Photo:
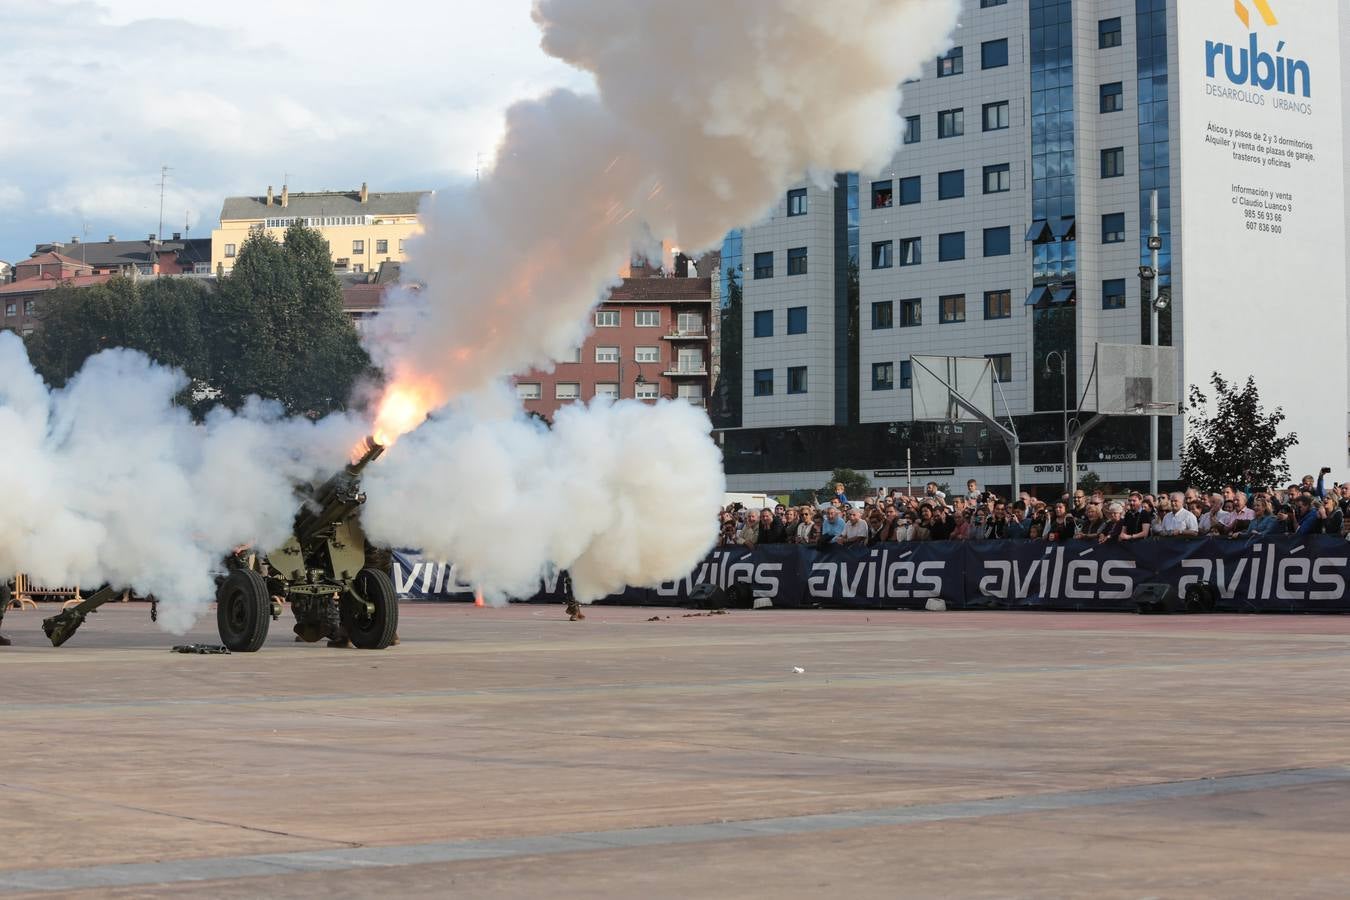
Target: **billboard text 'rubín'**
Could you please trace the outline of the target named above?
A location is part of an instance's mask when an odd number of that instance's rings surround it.
[[[1306,60],[1286,54],[1286,41],[1278,40],[1273,50],[1269,50],[1256,31],[1251,29],[1245,46],[1237,46],[1223,41],[1205,40],[1206,75],[1210,79],[1226,78],[1232,85],[1256,88],[1266,92],[1311,98],[1311,67]],[[1267,27],[1274,27],[1279,23],[1267,0],[1251,0]],[[1251,28],[1251,14],[1242,0],[1235,0],[1235,10],[1238,18],[1246,27]],[[1258,94],[1241,98],[1263,106],[1265,99]],[[1304,104],[1290,104],[1283,98],[1277,98],[1277,106],[1304,106]]]

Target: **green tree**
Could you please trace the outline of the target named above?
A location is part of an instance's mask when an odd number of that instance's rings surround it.
[[[826,501],[836,494],[835,485],[842,482],[845,487],[845,492],[850,500],[861,500],[871,489],[869,479],[861,473],[847,468],[836,468],[827,484],[820,491],[821,501]]]
[[[160,363],[182,369],[194,380],[204,382],[209,375],[210,355],[203,329],[203,321],[210,289],[200,281],[194,279],[162,278],[138,284],[136,303],[132,305],[127,330],[128,345],[142,350]]]
[[[137,288],[132,280],[118,277],[103,284],[82,288],[64,285],[47,292],[38,302],[37,313],[41,326],[25,340],[30,358],[38,373],[50,384],[60,387],[78,371],[85,359],[99,351],[113,347],[134,345],[130,331],[131,311],[137,300]]]
[[[1207,491],[1218,490],[1230,483],[1266,487],[1277,485],[1289,479],[1289,469],[1286,458],[1288,450],[1299,442],[1296,433],[1279,434],[1279,427],[1286,417],[1279,406],[1270,414],[1264,413],[1253,377],[1249,376],[1243,385],[1227,381],[1216,372],[1211,377],[1216,403],[1212,416],[1208,396],[1197,386],[1191,386],[1188,401],[1187,427],[1180,468],[1181,480],[1189,485]]]
[[[369,358],[361,346],[354,326],[342,309],[341,287],[332,270],[330,245],[317,230],[295,225],[286,231],[283,248],[294,266],[299,288],[298,324],[303,331],[293,362],[291,378],[296,409],[320,412],[341,408],[351,395],[355,380],[370,367]]]

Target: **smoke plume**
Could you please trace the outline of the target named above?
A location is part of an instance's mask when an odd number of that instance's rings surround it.
[[[5,434],[6,465],[0,468],[0,490],[10,511],[0,518],[0,571],[26,573],[36,585],[92,588],[106,581],[163,599],[161,623],[168,631],[185,632],[215,595],[212,573],[232,546],[257,540],[265,548],[281,544],[296,510],[291,486],[332,465],[359,436],[361,424],[334,417],[317,426],[298,420],[282,420],[276,407],[255,402],[236,415],[220,409],[199,426],[172,399],[188,383],[182,373],[155,365],[141,353],[119,349],[94,355],[62,391],[49,391],[30,365],[21,340],[11,332],[0,332],[0,429]]]
[[[493,170],[474,186],[437,193],[421,211],[426,232],[413,243],[405,274],[420,287],[392,294],[368,335],[371,353],[391,378],[399,420],[411,410],[434,409],[509,376],[564,358],[586,338],[590,310],[607,292],[634,248],[665,238],[690,251],[711,247],[728,231],[764,216],[789,185],[805,176],[824,182],[841,170],[880,170],[900,143],[900,84],[948,44],[959,6],[954,0],[784,0],[778,2],[539,0],[534,11],[546,51],[594,75],[596,95],[560,91],[512,106]],[[420,546],[463,564],[489,589],[517,591],[538,577],[539,560],[572,568],[579,596],[589,600],[621,584],[607,556],[630,554],[621,574],[637,585],[683,575],[710,546],[723,476],[704,415],[622,403],[566,410],[552,435],[518,421],[475,422],[468,406],[456,407],[428,423],[372,475],[367,522],[386,541]],[[688,528],[638,527],[639,500],[691,516]],[[635,455],[662,445],[680,454],[673,458]],[[597,467],[595,460],[627,466],[633,474]]]

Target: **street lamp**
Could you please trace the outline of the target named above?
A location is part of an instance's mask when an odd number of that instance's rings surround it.
[[[1048,378],[1054,374],[1050,367],[1051,358],[1058,358],[1062,384],[1062,429],[1064,449],[1064,484],[1066,493],[1072,493],[1072,486],[1074,473],[1070,473],[1068,411],[1067,354],[1063,351],[1051,351],[1046,354],[1043,375]]]

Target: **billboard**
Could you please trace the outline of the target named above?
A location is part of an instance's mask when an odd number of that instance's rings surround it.
[[[1268,409],[1281,405],[1301,442],[1289,453],[1293,479],[1332,465],[1338,479],[1346,479],[1346,419],[1339,407],[1347,377],[1347,288],[1342,86],[1338,0],[1188,0],[1177,5],[1179,116],[1172,136],[1179,141],[1181,252],[1177,304],[1182,320],[1184,384],[1207,386],[1212,371],[1240,381],[1252,374]]]

